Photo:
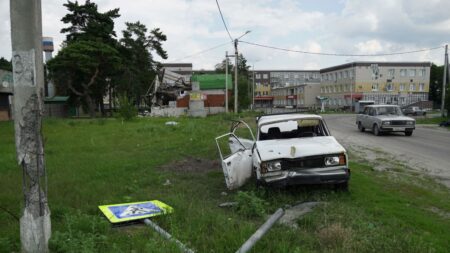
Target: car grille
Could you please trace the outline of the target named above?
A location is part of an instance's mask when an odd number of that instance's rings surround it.
[[[408,123],[405,121],[391,121],[391,125],[405,125]]]
[[[317,168],[324,167],[324,156],[316,156],[312,157],[308,157],[296,159],[291,159],[287,160],[287,159],[281,161],[281,166],[283,170],[307,169],[312,168]]]

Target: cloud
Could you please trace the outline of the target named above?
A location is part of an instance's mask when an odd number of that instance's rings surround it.
[[[273,0],[245,1],[241,0],[220,0],[221,8],[232,36],[236,37],[248,30],[252,31],[243,40],[280,47],[315,52],[346,53],[374,53],[416,50],[420,48],[432,47],[445,44],[450,36],[450,0],[403,0],[393,1],[375,0],[371,1],[349,0],[335,1]],[[96,0],[100,10],[104,11],[115,8],[120,8],[121,17],[116,20],[116,30],[119,38],[126,22],[142,21],[150,30],[158,26],[167,35],[168,39],[164,46],[169,55],[169,62],[229,41],[228,37],[218,13],[215,1],[195,0],[134,0],[130,1],[108,0]],[[405,55],[373,58],[365,57],[340,57],[305,55],[272,50],[239,43],[239,49],[257,69],[295,69],[327,67],[353,60],[430,60],[440,64],[444,61],[442,50]],[[53,36],[57,50],[65,37],[58,32],[64,25],[60,20],[66,13],[66,9],[62,5],[63,1],[57,0],[42,1],[43,11],[43,28],[44,36]],[[194,68],[210,69],[224,58],[225,52],[234,53],[232,43],[204,54],[182,60],[194,63]],[[0,1],[0,56],[11,57],[9,14],[9,1]]]

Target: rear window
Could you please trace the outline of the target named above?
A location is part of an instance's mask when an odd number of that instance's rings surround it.
[[[259,140],[287,139],[292,138],[300,138],[320,136],[328,136],[328,132],[321,119],[300,119],[298,120],[292,120],[274,123],[261,126],[259,133]]]

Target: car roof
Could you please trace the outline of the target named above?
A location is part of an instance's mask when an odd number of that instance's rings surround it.
[[[322,117],[318,115],[312,114],[305,114],[295,113],[293,114],[286,114],[268,115],[264,115],[259,118],[258,122],[258,126],[259,126],[275,122],[304,119],[322,119]]]

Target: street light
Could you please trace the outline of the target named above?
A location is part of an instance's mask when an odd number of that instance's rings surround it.
[[[238,87],[237,82],[238,84],[238,42],[240,38],[241,38],[252,31],[249,30],[234,40],[235,54],[235,81],[234,94],[235,98],[234,103],[234,113],[238,113]]]

